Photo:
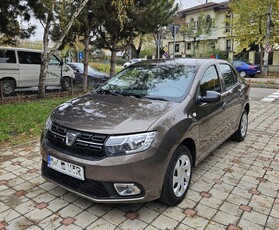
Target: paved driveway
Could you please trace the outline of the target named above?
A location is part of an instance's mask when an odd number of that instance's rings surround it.
[[[145,229],[149,230],[158,229],[225,229],[229,230],[236,229],[252,230],[263,229],[279,230],[279,103],[253,102],[250,115],[249,130],[248,136],[244,142],[238,143],[228,140],[203,161],[194,171],[192,184],[184,201],[176,207],[168,207],[156,201],[142,204],[118,205],[99,205],[64,190],[51,183],[46,182],[40,175],[40,164],[41,160],[38,141],[28,144],[0,150],[0,229],[118,229]]]

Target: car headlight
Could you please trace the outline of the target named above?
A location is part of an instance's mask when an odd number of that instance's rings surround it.
[[[46,136],[47,131],[51,128],[52,124],[52,122],[50,116],[46,119],[46,121],[44,131],[44,136]]]
[[[156,137],[156,133],[155,131],[153,132],[149,132],[137,134],[129,135],[113,136],[109,137],[105,144],[105,149],[108,156],[126,155],[144,151],[148,149],[155,138]]]

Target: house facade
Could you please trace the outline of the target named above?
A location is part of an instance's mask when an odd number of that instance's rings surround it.
[[[177,15],[183,22],[185,26],[181,26],[178,33],[174,36],[170,33],[166,34],[162,42],[163,50],[168,50],[168,54],[173,57],[175,53],[175,57],[210,57],[211,53],[216,54],[219,50],[222,54],[222,58],[230,60],[234,60],[234,49],[235,45],[233,41],[233,35],[229,23],[231,15],[227,1],[219,3],[211,2],[183,10],[179,11]],[[247,60],[252,63],[260,64],[259,54],[254,51],[246,52]],[[279,50],[271,52],[268,64],[278,66],[279,71]]]

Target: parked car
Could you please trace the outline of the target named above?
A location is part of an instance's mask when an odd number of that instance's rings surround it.
[[[249,102],[250,87],[227,61],[215,59],[164,59],[158,60],[142,61],[122,70],[95,91],[67,102],[55,109],[48,118],[41,138],[42,172],[43,177],[63,187],[68,190],[99,203],[115,203],[144,202],[159,199],[167,205],[176,205],[183,200],[189,187],[194,167],[210,153],[230,137],[234,140],[241,141],[245,138],[248,126]]]
[[[109,77],[109,75],[96,69],[91,66],[88,66],[88,84],[91,85],[95,85],[98,83],[103,83],[107,81]],[[76,80],[75,81],[76,84],[82,84],[83,80],[84,72],[84,64],[82,63],[75,63],[72,62],[67,64],[74,70]]]
[[[233,66],[239,71],[241,77],[247,77],[245,76],[253,77],[257,74],[260,74],[261,72],[260,66],[258,65],[254,65],[243,61],[237,60],[232,62]]]
[[[14,94],[16,89],[34,87],[38,87],[39,83],[39,79],[41,66],[42,61],[41,60],[42,50],[27,49],[23,48],[5,47],[0,47],[0,82],[2,83],[3,93],[4,96],[10,96]],[[50,60],[48,67],[48,73],[46,79],[45,86],[61,86],[62,90],[69,90],[71,86],[71,78],[74,79],[75,78],[74,71],[57,56],[53,55]]]
[[[132,64],[137,63],[135,62],[139,62],[142,60],[140,59],[131,59],[131,60],[125,63],[124,63],[123,67],[125,68]]]

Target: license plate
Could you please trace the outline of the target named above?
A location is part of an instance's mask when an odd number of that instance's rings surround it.
[[[48,167],[52,168],[53,169],[62,173],[70,176],[81,180],[85,180],[84,177],[84,168],[80,166],[64,161],[50,155],[48,155]]]

